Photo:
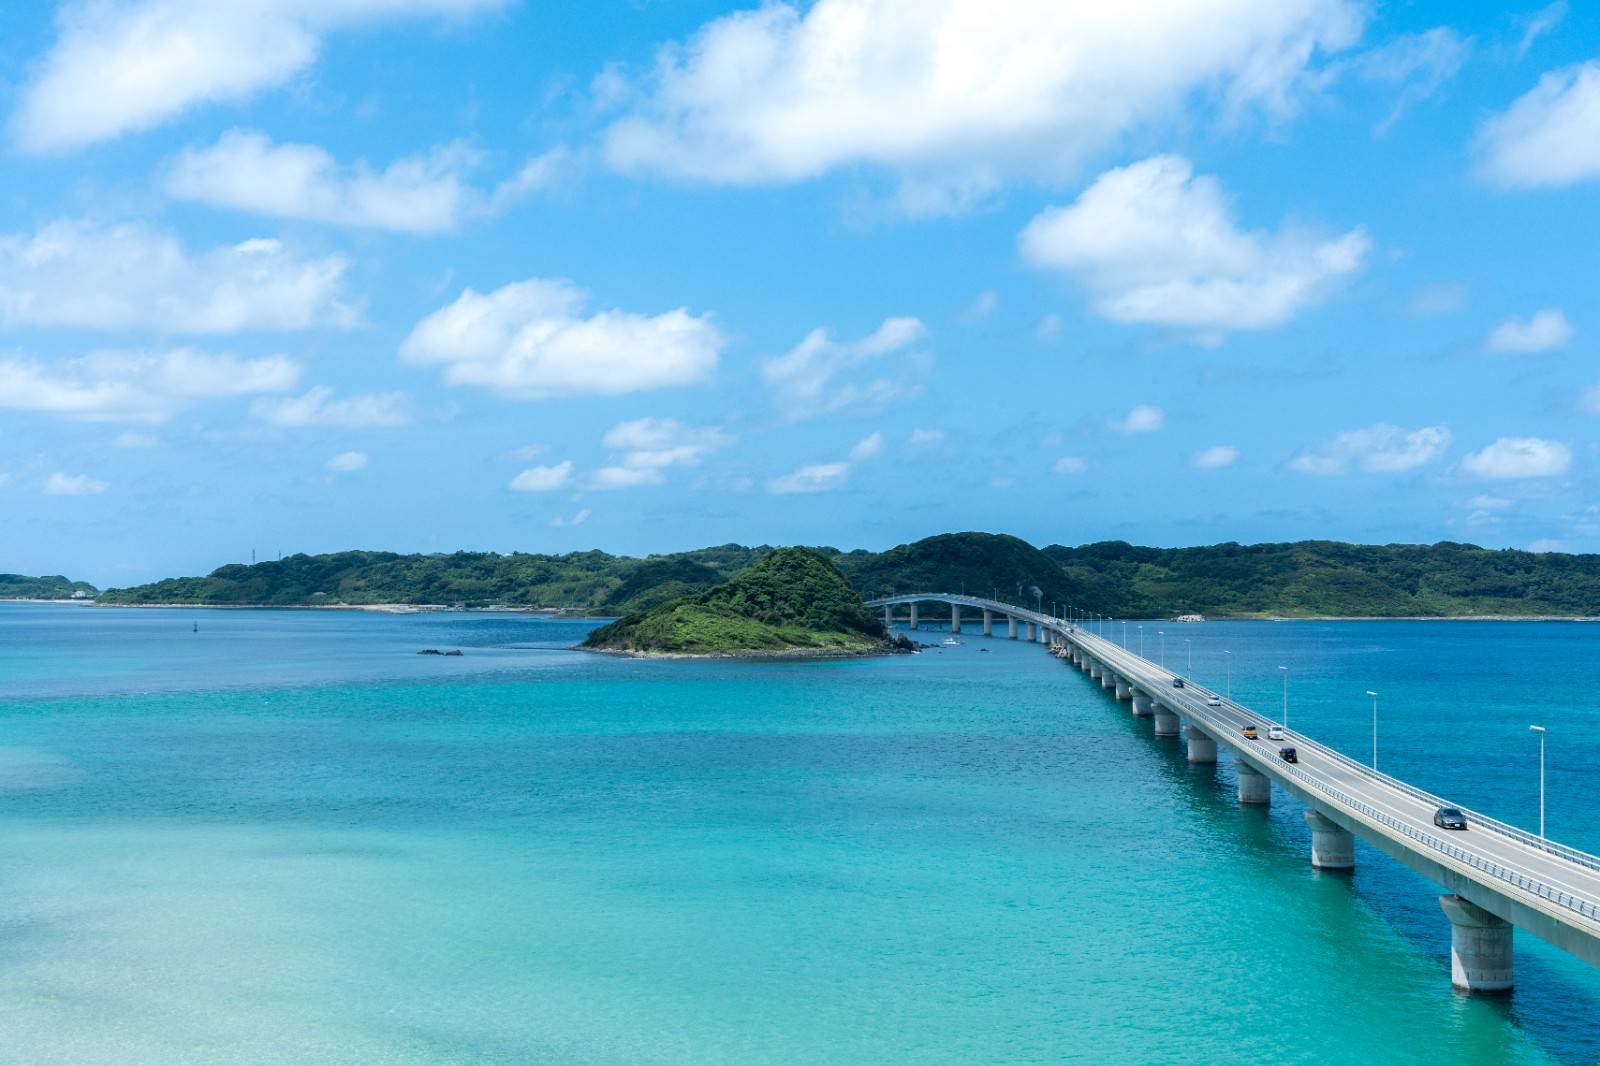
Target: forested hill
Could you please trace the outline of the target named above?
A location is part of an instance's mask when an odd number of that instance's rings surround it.
[[[1323,616],[1600,616],[1600,556],[1484,549],[1464,544],[1362,546],[1326,541],[1163,549],[1112,542],[1038,549],[1015,537],[980,532],[938,535],[882,552],[819,550],[865,598],[910,591],[963,592],[1047,607],[1053,603],[1120,617],[1165,617],[1193,611],[1210,616],[1304,617]],[[559,555],[472,553],[424,555],[366,552],[290,556],[277,562],[223,566],[206,577],[180,578],[102,593],[100,602],[129,604],[308,605],[403,603],[479,606],[563,607],[611,615],[638,614],[674,598],[699,594],[730,578],[775,549],[729,545],[639,559],[592,551]]]
[[[79,598],[94,596],[98,590],[87,582],[73,581],[61,575],[34,577],[15,574],[0,574],[0,599],[38,599],[45,600],[73,598],[75,593],[83,593]]]

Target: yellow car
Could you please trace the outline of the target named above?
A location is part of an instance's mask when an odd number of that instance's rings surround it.
[[[1258,738],[1257,728],[1253,725],[1247,725],[1242,728],[1242,733],[1245,739],[1254,740]]]

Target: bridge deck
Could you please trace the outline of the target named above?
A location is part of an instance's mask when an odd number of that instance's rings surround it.
[[[987,610],[1044,626],[1062,642],[1071,643],[1203,731],[1292,794],[1377,847],[1479,905],[1600,966],[1600,858],[1537,837],[1466,809],[1470,827],[1466,832],[1440,830],[1431,821],[1437,807],[1454,804],[1369,768],[1293,729],[1283,742],[1265,739],[1273,719],[1189,681],[1182,690],[1171,686],[1176,674],[1109,641],[1046,614],[982,598],[944,594],[918,594],[871,601],[870,606],[933,601]],[[1289,765],[1278,756],[1279,747],[1294,745],[1300,762]],[[1257,725],[1261,739],[1250,742],[1241,733],[1245,725]],[[1221,706],[1207,706],[1210,696],[1221,698]]]

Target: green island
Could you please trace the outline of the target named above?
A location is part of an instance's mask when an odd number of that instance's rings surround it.
[[[896,650],[882,624],[865,609],[859,596],[836,566],[824,554],[805,548],[783,548],[771,552],[733,578],[697,594],[669,600],[596,629],[584,640],[583,648],[639,655],[699,656],[759,655],[776,656],[794,655],[815,656],[857,655]]]
[[[16,574],[0,574],[0,599],[55,600],[92,599],[100,592],[94,586],[82,581],[73,581],[61,575],[35,577]]]
[[[1172,548],[1141,547],[1118,541],[1039,548],[1011,535],[968,532],[937,535],[880,552],[811,549],[831,562],[862,598],[912,591],[963,592],[1048,608],[1051,603],[1118,617],[1167,617],[1194,612],[1209,617],[1600,617],[1600,556],[1487,549],[1464,543],[1361,545],[1327,541]],[[561,610],[604,616],[633,616],[720,585],[778,549],[730,544],[639,559],[594,551],[554,555],[514,553],[403,554],[367,551],[292,556],[253,565],[228,564],[203,577],[176,578],[100,593],[96,602],[120,605],[313,606],[400,605]]]

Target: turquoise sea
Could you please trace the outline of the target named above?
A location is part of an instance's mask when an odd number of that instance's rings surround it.
[[[566,651],[594,623],[517,615],[105,609],[4,604],[0,629],[0,1063],[929,1064],[1097,1062],[1593,1063],[1600,1059],[1600,972],[1518,933],[1518,989],[1504,1000],[1461,998],[1448,985],[1448,930],[1433,886],[1361,845],[1354,874],[1315,873],[1300,808],[1279,795],[1269,813],[1237,807],[1230,766],[1188,767],[1181,749],[1038,647],[969,635],[964,646],[918,656],[829,663],[656,663]],[[1370,688],[1379,691],[1382,767],[1525,827],[1538,824],[1537,746],[1527,724],[1547,725],[1549,834],[1599,852],[1600,627],[1565,623],[1208,623],[1165,628],[1167,662],[1181,662],[1190,639],[1197,677],[1222,687],[1230,649],[1234,692],[1264,711],[1278,708],[1287,664],[1292,724],[1365,759],[1371,746]],[[463,648],[462,658],[418,657],[422,647]]]

